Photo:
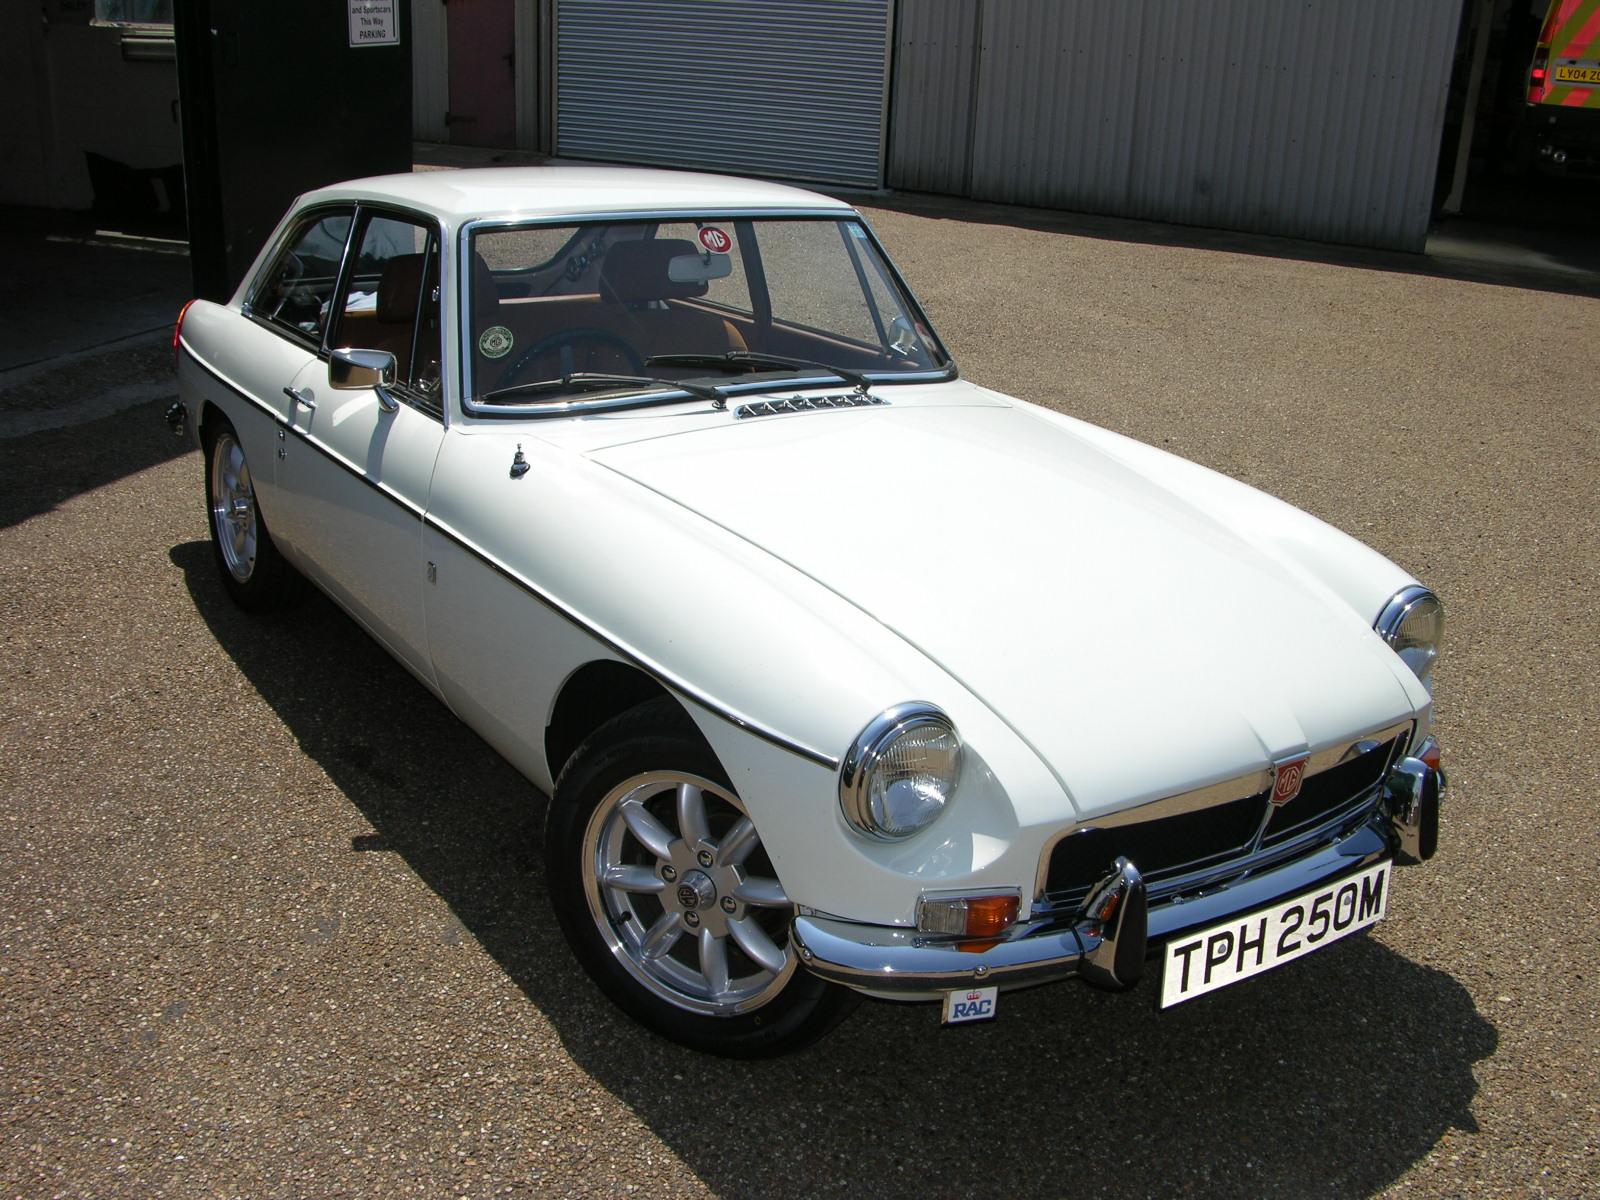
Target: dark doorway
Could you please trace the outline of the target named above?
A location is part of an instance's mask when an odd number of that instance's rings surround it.
[[[491,147],[513,147],[516,143],[514,0],[451,0],[447,7],[449,106],[447,119],[452,143]]]
[[[1459,226],[1488,228],[1521,246],[1532,257],[1577,269],[1600,270],[1600,4],[1594,0],[1470,0],[1464,7],[1444,137],[1436,198],[1443,229]],[[1569,80],[1593,78],[1595,86],[1577,85]]]

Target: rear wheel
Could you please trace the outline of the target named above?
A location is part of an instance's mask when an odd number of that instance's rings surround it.
[[[207,505],[213,550],[222,582],[235,602],[246,610],[263,610],[280,606],[293,597],[298,577],[276,549],[257,505],[252,472],[234,427],[224,418],[219,417],[206,424],[202,437],[206,456]]]
[[[557,917],[578,958],[608,996],[633,1017],[664,1036],[699,1050],[738,1058],[776,1055],[813,1041],[846,1014],[855,996],[801,969],[788,934],[793,911],[745,808],[697,733],[671,701],[654,701],[615,719],[588,740],[562,773],[548,817],[546,848],[548,877]]]

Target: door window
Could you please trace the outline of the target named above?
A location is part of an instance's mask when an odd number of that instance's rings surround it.
[[[420,222],[374,213],[363,220],[353,264],[344,289],[339,318],[332,342],[342,347],[385,351],[395,356],[397,390],[433,409],[439,409],[441,338],[438,238],[433,230]]]

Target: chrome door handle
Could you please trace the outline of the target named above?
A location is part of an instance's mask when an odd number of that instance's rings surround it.
[[[285,386],[282,392],[293,401],[309,410],[315,410],[316,404],[309,388],[303,388],[297,389]]]

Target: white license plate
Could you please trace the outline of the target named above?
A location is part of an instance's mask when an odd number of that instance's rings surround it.
[[[946,993],[943,1001],[942,1024],[951,1024],[993,1019],[997,1010],[998,986],[965,989]]]
[[[1265,909],[1235,917],[1211,927],[1176,938],[1166,944],[1160,1007],[1166,1008],[1255,975],[1316,950],[1379,921],[1385,916],[1391,863],[1385,861],[1365,871]]]

